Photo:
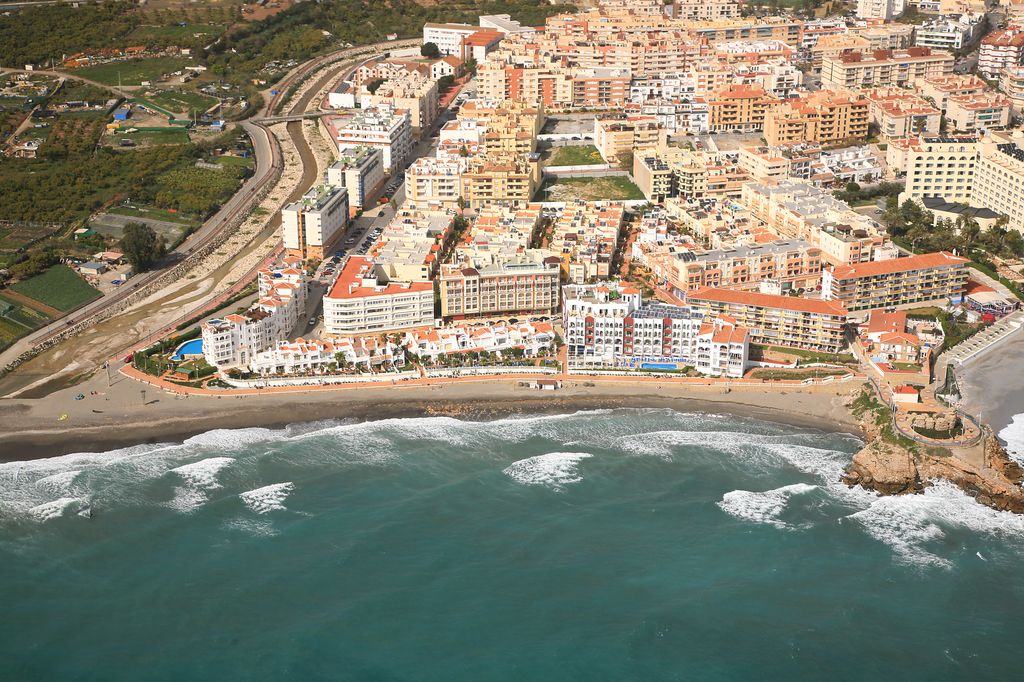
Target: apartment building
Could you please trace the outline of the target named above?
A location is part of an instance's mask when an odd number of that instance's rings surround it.
[[[371,247],[370,254],[389,280],[428,282],[436,276],[443,255],[450,250],[455,239],[454,212],[449,209],[433,208],[406,202],[396,212],[393,218],[385,227],[377,243]]]
[[[332,120],[330,124],[333,128],[339,148],[347,146],[367,146],[379,148],[382,153],[385,171],[393,175],[397,173],[404,167],[412,152],[414,140],[410,115],[405,111],[401,111],[388,106],[382,106],[375,108],[360,110],[350,116]]]
[[[507,260],[527,252],[533,235],[541,225],[542,211],[540,204],[506,203],[495,203],[479,209],[469,232],[455,247],[453,261],[492,262]]]
[[[974,177],[974,184],[970,202],[971,206],[986,207],[1009,218],[1008,228],[1024,231],[1024,134],[1019,129],[1010,133],[991,133],[982,138],[978,145],[978,155]]]
[[[1013,115],[1020,116],[1024,111],[1024,66],[1017,66],[1004,69],[1000,79],[1000,89],[1011,101]]]
[[[750,180],[750,175],[740,168],[733,154],[689,151],[678,147],[668,147],[656,150],[645,150],[634,155],[633,175],[638,187],[651,200],[663,201],[670,197],[696,198],[706,196],[740,196],[742,185]]]
[[[486,317],[502,315],[550,315],[558,309],[561,259],[557,256],[539,257],[535,254],[524,253],[507,259],[482,259],[441,266],[438,280],[441,300],[441,316],[446,319],[463,319],[469,317]]]
[[[847,309],[839,302],[725,289],[704,288],[687,294],[686,304],[700,311],[707,318],[725,316],[749,331],[750,341],[754,343],[783,346],[832,353],[840,352],[845,345],[844,334],[847,317]]]
[[[1024,31],[1017,27],[1005,30],[997,30],[990,33],[983,38],[979,47],[977,67],[978,72],[990,78],[998,78],[1003,70],[1021,65],[1024,60]]]
[[[953,51],[959,50],[976,38],[982,27],[984,14],[964,13],[957,18],[940,17],[917,26],[914,33],[914,45]]]
[[[945,252],[938,252],[894,259],[826,268],[822,277],[822,291],[824,300],[838,302],[851,311],[869,310],[947,300],[961,295],[965,289],[968,277],[967,259]]]
[[[870,119],[878,125],[880,133],[886,140],[921,135],[938,135],[940,126],[941,112],[921,97],[911,92],[898,88],[880,88],[867,93]]]
[[[472,121],[486,130],[513,130],[526,133],[535,138],[542,131],[545,121],[544,108],[524,101],[476,98],[468,100],[460,107],[457,117],[458,122]]]
[[[677,368],[692,366],[705,375],[740,378],[745,371],[749,355],[749,333],[732,320],[715,316],[707,317],[695,308],[642,301],[639,291],[621,282],[586,286],[568,286],[563,289],[563,325],[569,365],[578,367],[601,366],[640,368],[649,363]]]
[[[708,98],[709,130],[716,132],[751,132],[763,130],[766,116],[769,110],[779,102],[778,98],[766,92],[761,86],[730,85],[719,90]]]
[[[283,207],[281,213],[282,237],[285,248],[290,255],[305,259],[322,259],[331,253],[343,235],[350,216],[348,192],[346,188],[333,185],[321,185],[312,188],[297,201]]]
[[[771,281],[786,291],[797,289],[814,289],[820,280],[822,267],[822,251],[803,240],[788,240],[694,253],[677,254],[672,268],[668,274],[668,284],[680,295],[705,287],[751,290],[758,288],[762,282]]]
[[[468,158],[457,156],[442,158],[420,157],[406,169],[405,182],[405,199],[412,204],[436,208],[454,208],[463,196],[462,175],[468,170],[470,163]]]
[[[604,159],[609,163],[616,163],[636,150],[664,147],[667,143],[667,132],[663,125],[654,117],[621,115],[597,116],[594,120],[594,143]]]
[[[915,26],[908,24],[890,22],[884,23],[877,21],[868,20],[861,22],[857,22],[850,28],[850,32],[867,40],[869,44],[869,50],[899,50],[912,46]]]
[[[749,209],[752,216],[764,222],[783,239],[802,239],[821,250],[823,260],[833,263],[847,263],[871,260],[877,250],[886,243],[883,231],[873,220],[853,210],[845,203],[835,198],[829,193],[805,181],[787,180],[774,183],[745,183],[742,188],[741,203]]]
[[[880,19],[884,21],[889,21],[903,13],[905,5],[904,0],[858,0],[856,12],[857,17],[863,19]]]
[[[917,81],[914,86],[918,94],[922,97],[931,100],[935,107],[945,113],[949,97],[956,96],[980,94],[987,90],[987,85],[984,80],[972,74],[931,77]]]
[[[436,80],[429,76],[424,76],[418,73],[401,70],[393,72],[385,82],[380,85],[370,98],[371,105],[377,107],[386,107],[407,112],[414,137],[420,137],[433,126],[439,112],[439,96]]]
[[[329,334],[344,336],[371,334],[424,326],[434,326],[434,285],[430,282],[415,282],[391,280],[381,268],[368,258],[353,256],[348,260],[323,301],[325,331]]]
[[[822,67],[821,81],[824,88],[849,88],[891,86],[906,86],[920,79],[951,74],[955,59],[952,54],[923,47],[911,47],[904,50],[877,50],[871,53],[845,52],[835,57],[824,57]]]
[[[678,20],[693,21],[714,21],[737,18],[739,14],[739,7],[740,3],[736,0],[675,0],[672,4],[672,17]]]
[[[326,170],[326,184],[338,187],[344,187],[348,194],[350,213],[354,214],[371,206],[384,183],[385,173],[382,149],[361,145],[362,146],[340,147],[337,160]]]
[[[843,52],[854,52],[861,53],[870,51],[872,47],[870,41],[866,38],[853,33],[844,32],[821,36],[814,46],[810,48],[812,70],[816,73],[821,72],[825,58],[838,58]]]
[[[467,206],[477,207],[493,202],[529,202],[540,185],[541,175],[539,157],[535,154],[527,156],[508,153],[496,154],[469,158],[468,168],[462,174],[462,196]]]
[[[797,99],[788,100],[768,111],[764,124],[764,135],[768,145],[775,146],[810,142],[825,145],[843,144],[867,138],[869,119],[869,102],[863,95],[822,90]]]
[[[619,246],[618,242],[625,215],[625,209],[622,203],[609,201],[597,202],[575,201],[567,204],[555,220],[548,248],[562,259],[563,280],[579,284],[597,278],[606,278],[612,275],[611,266]]]
[[[680,133],[695,134],[700,134],[708,131],[708,113],[706,99],[699,97],[687,99],[670,100],[662,99],[648,99],[638,102],[628,102],[624,108],[626,115],[649,117],[658,121],[668,134]]]
[[[1009,97],[1001,93],[991,92],[986,92],[977,94],[953,96],[948,99],[947,112],[947,120],[954,130],[965,133],[970,133],[988,130],[1000,130],[1006,128],[1010,123],[1013,104]]]
[[[209,319],[201,325],[204,359],[211,365],[218,367],[246,365],[260,352],[287,338],[292,332],[299,320],[304,319],[307,282],[305,275],[295,259],[285,263],[284,267],[260,270],[257,275],[258,298],[244,313],[228,315],[221,319]]]

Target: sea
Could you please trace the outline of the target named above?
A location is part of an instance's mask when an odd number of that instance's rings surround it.
[[[380,680],[932,680],[1021,679],[1024,675],[1024,518],[981,506],[952,486],[938,484],[921,495],[884,498],[839,484],[839,474],[862,443],[854,436],[732,416],[657,409],[614,409],[472,421],[444,417],[307,423],[281,429],[214,430],[178,443],[0,464],[0,680]]]

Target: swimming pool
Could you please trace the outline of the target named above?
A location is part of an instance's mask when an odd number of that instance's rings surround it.
[[[643,362],[640,369],[670,370],[674,370],[678,369],[677,364],[673,363],[661,363]]]
[[[195,339],[186,342],[178,347],[171,359],[177,361],[185,360],[187,356],[202,355],[203,353],[203,343],[202,339]]]

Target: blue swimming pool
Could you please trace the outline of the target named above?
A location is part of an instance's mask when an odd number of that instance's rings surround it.
[[[184,360],[187,356],[196,355],[201,355],[203,352],[203,343],[202,339],[193,339],[195,340],[187,341],[178,347],[171,359],[177,361]]]
[[[658,363],[646,362],[641,364],[641,369],[668,370],[676,370],[678,366],[674,363]]]

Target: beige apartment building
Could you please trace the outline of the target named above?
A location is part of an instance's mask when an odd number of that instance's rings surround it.
[[[390,106],[397,110],[408,111],[414,135],[418,137],[431,127],[437,118],[439,111],[439,100],[437,82],[433,79],[415,72],[397,71],[394,75],[384,82],[371,97],[372,106]]]
[[[473,158],[469,159],[469,166],[462,176],[462,196],[467,206],[478,207],[492,201],[529,202],[539,186],[541,177],[539,159],[534,155],[530,157],[506,153],[497,155]]]
[[[855,142],[866,138],[868,133],[869,113],[869,102],[863,95],[822,90],[795,100],[789,100],[769,111],[765,118],[764,135],[768,145],[777,146],[810,142],[825,145]]]
[[[705,287],[751,290],[757,288],[762,282],[769,281],[776,283],[784,289],[814,289],[820,280],[822,268],[821,250],[802,240],[772,242],[754,246],[740,246],[732,248],[685,254],[677,256],[669,273],[668,282],[679,292],[693,291]]]
[[[923,97],[929,99],[941,111],[945,113],[948,99],[953,96],[972,95],[982,93],[987,90],[987,83],[977,76],[972,74],[965,75],[953,75],[932,77],[919,80],[915,83],[915,89]]]
[[[724,315],[734,319],[736,323],[750,330],[752,343],[785,346],[832,353],[839,352],[844,346],[844,332],[847,319],[847,310],[841,303],[782,295],[775,295],[727,289],[704,288],[688,293],[686,303],[703,312],[705,318]]]
[[[629,116],[621,115],[599,116],[594,118],[594,139],[595,145],[607,163],[619,162],[623,157],[637,150],[659,148],[667,145],[667,131],[655,116]]]
[[[951,74],[955,59],[951,53],[920,47],[911,47],[904,50],[879,50],[869,53],[847,52],[834,57],[826,57],[823,61],[821,79],[824,88],[850,88],[892,86],[906,86],[917,80]]]
[[[1024,232],[1024,133],[1018,130],[1011,133],[991,133],[980,140],[971,201],[971,205],[988,208],[1007,216],[1009,220],[1008,227]]]
[[[879,88],[868,93],[869,109],[871,120],[878,125],[880,133],[886,140],[921,135],[935,135],[939,133],[941,114],[940,110],[930,104],[920,96],[899,88]]]
[[[727,86],[714,93],[708,100],[709,122],[709,130],[719,132],[729,131],[750,132],[763,130],[767,114],[772,107],[778,104],[778,98],[766,92],[763,87],[736,84]]]
[[[559,307],[561,259],[553,256],[538,260],[522,254],[511,259],[484,264],[466,263],[441,266],[439,280],[441,315],[447,319],[460,319],[512,314],[529,315],[551,315]]]
[[[828,301],[840,301],[849,311],[869,310],[946,300],[961,295],[965,289],[968,277],[967,259],[944,251],[894,259],[837,266],[824,270],[822,281],[823,297]]]
[[[982,93],[962,95],[949,97],[947,107],[947,120],[954,130],[966,133],[976,132],[982,130],[1000,130],[1006,128],[1011,120],[1012,102],[1005,94],[994,92],[984,92]]]

